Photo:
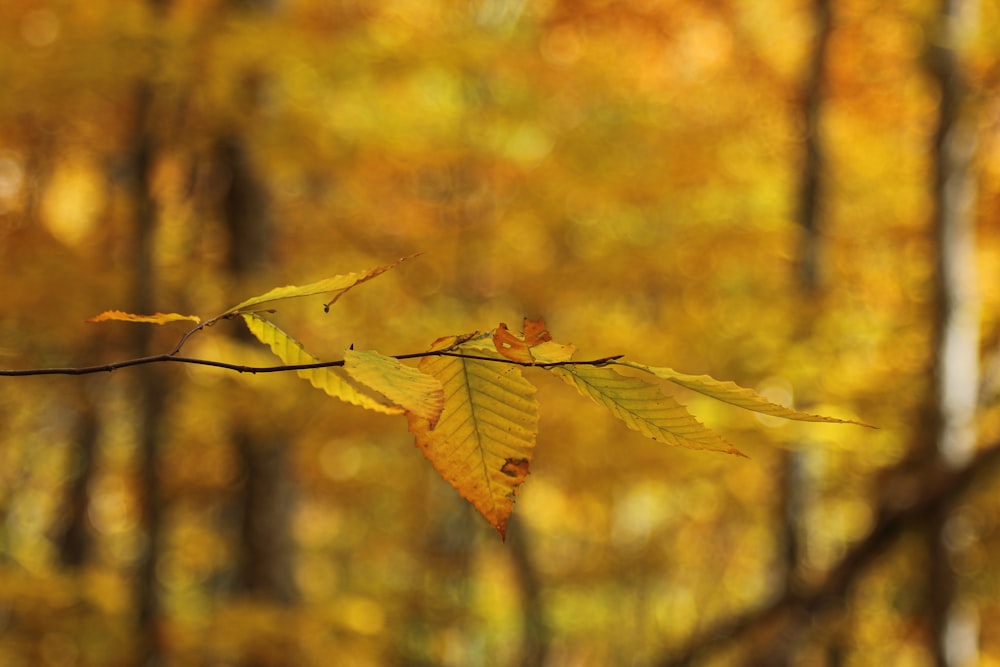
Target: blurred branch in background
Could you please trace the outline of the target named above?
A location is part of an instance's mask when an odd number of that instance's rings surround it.
[[[670,650],[656,663],[661,667],[687,667],[711,658],[713,654],[740,642],[751,641],[756,633],[763,633],[773,640],[794,629],[805,618],[842,613],[846,598],[860,578],[906,534],[913,531],[924,532],[935,523],[934,518],[951,507],[976,485],[991,482],[1000,461],[1000,441],[981,448],[969,461],[958,467],[943,467],[935,461],[916,472],[909,463],[885,474],[885,488],[905,490],[898,494],[891,493],[878,509],[872,529],[865,538],[850,546],[839,562],[816,583],[801,583],[768,603],[711,625],[679,650]]]
[[[134,395],[138,468],[138,489],[141,529],[144,538],[135,573],[136,622],[137,651],[133,663],[140,667],[159,667],[165,660],[164,620],[158,571],[163,546],[164,510],[161,482],[161,451],[165,438],[167,397],[174,380],[157,367],[147,366],[139,369],[135,379]],[[130,249],[132,294],[129,305],[134,312],[149,312],[161,296],[158,292],[161,282],[158,270],[156,239],[161,221],[152,186],[153,172],[163,140],[157,134],[165,120],[159,116],[155,80],[164,65],[161,50],[149,45],[155,55],[148,64],[148,70],[139,72],[134,82],[130,127],[122,173],[126,185],[127,209],[130,220],[132,245]],[[153,339],[151,329],[139,327],[133,333],[130,347],[137,358],[149,355]],[[151,24],[150,35],[166,20],[169,4],[166,0],[150,0],[148,20]]]

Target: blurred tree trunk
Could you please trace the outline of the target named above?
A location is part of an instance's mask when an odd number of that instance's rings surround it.
[[[245,594],[262,602],[283,605],[294,603],[299,598],[294,573],[294,547],[291,530],[294,496],[290,473],[290,439],[286,428],[277,423],[265,429],[250,422],[246,410],[234,404],[233,429],[230,438],[242,462],[243,486],[237,579],[237,587]],[[239,93],[241,122],[216,141],[212,161],[228,184],[221,205],[222,220],[228,241],[227,269],[234,284],[238,285],[253,275],[266,270],[270,255],[271,226],[266,189],[251,158],[244,133],[250,129],[265,80],[257,71],[246,71]],[[296,656],[285,654],[274,661],[274,656],[256,653],[252,650],[243,657],[245,665],[295,664]],[[235,11],[262,12],[272,10],[276,3],[269,0],[235,0],[231,7]],[[259,394],[244,395],[247,401],[260,401]],[[249,337],[245,330],[240,334]]]
[[[936,395],[939,417],[937,446],[940,457],[952,468],[970,461],[977,443],[976,418],[979,377],[979,329],[980,319],[974,214],[975,184],[972,165],[976,144],[976,127],[955,48],[965,17],[975,12],[969,1],[947,0],[941,21],[948,31],[940,43],[931,47],[931,70],[940,88],[938,127],[934,139],[934,190],[935,196],[934,227],[938,251],[937,284],[938,312],[936,350]]]
[[[822,264],[822,206],[825,160],[821,129],[821,116],[831,28],[831,9],[829,0],[814,0],[812,49],[804,79],[802,106],[805,130],[803,163],[798,202],[798,223],[800,227],[798,278],[801,317],[797,323],[797,336],[802,342],[813,338],[814,322],[825,280]],[[809,479],[807,461],[810,448],[806,442],[781,453],[779,484],[781,511],[779,518],[781,550],[780,568],[785,595],[797,589],[803,550],[802,539],[806,532],[802,519],[810,501],[809,490],[814,482]],[[795,653],[804,633],[809,632],[809,618],[799,618],[792,621],[780,637],[768,642],[761,653],[753,652],[745,664],[783,667],[794,663]]]
[[[528,534],[518,517],[513,517],[507,527],[507,542],[518,581],[520,585],[522,624],[522,642],[520,652],[520,665],[545,665],[551,639],[542,598],[539,577],[528,549],[529,545]]]
[[[822,285],[821,241],[820,237],[821,217],[822,181],[824,166],[824,158],[820,124],[823,95],[824,74],[827,66],[829,37],[831,32],[831,15],[830,0],[813,0],[813,46],[804,84],[803,112],[805,124],[804,149],[804,161],[799,196],[798,222],[802,228],[798,260],[800,289],[809,300]]]
[[[943,0],[939,21],[940,35],[930,43],[929,68],[940,90],[938,124],[934,139],[934,230],[937,249],[937,309],[934,381],[934,448],[939,465],[953,469],[966,465],[975,452],[977,436],[976,423],[979,383],[979,342],[980,306],[977,289],[975,225],[974,214],[975,187],[972,169],[976,130],[959,60],[958,48],[975,15],[974,0]],[[957,578],[950,564],[954,547],[948,544],[946,528],[954,509],[946,505],[931,518],[927,536],[930,560],[929,605],[935,664],[939,667],[966,667],[978,662],[978,623],[957,594]]]
[[[243,593],[264,603],[291,604],[299,598],[294,576],[294,550],[291,530],[294,496],[290,474],[289,439],[287,429],[279,423],[271,423],[265,428],[251,416],[245,405],[259,405],[262,396],[250,388],[238,387],[233,392],[230,440],[242,464],[242,485],[236,587]],[[257,177],[240,137],[231,134],[218,140],[214,158],[215,166],[227,174],[229,183],[223,204],[223,220],[228,238],[228,254],[227,267],[234,285],[265,268],[268,252],[269,221],[264,187]],[[247,654],[245,665],[275,665],[261,655]],[[249,331],[239,330],[238,336],[250,339]]]
[[[248,421],[248,417],[239,405],[234,405],[233,431],[229,435],[243,466],[243,487],[237,580],[238,587],[250,596],[283,604],[293,602],[297,597],[293,571],[293,553],[290,529],[293,498],[288,472],[289,465],[287,432],[277,426],[263,429]],[[228,185],[222,204],[222,217],[228,240],[227,267],[233,284],[238,284],[254,273],[265,270],[268,257],[269,217],[267,211],[267,197],[240,137],[231,134],[217,140],[214,158],[215,168],[226,174]],[[261,400],[258,394],[237,392],[237,404],[241,399],[251,402]],[[240,337],[253,338],[244,330],[239,330]]]
[[[84,380],[74,385],[77,412],[74,437],[76,446],[75,459],[70,468],[73,476],[67,486],[63,502],[64,521],[58,539],[60,564],[68,568],[77,569],[83,566],[89,553],[91,540],[88,516],[89,498],[89,489],[94,470],[93,465],[98,436],[98,408],[90,394],[94,383]]]
[[[421,546],[421,562],[426,564],[427,574],[421,588],[417,590],[418,599],[410,610],[406,621],[409,635],[417,639],[401,662],[408,665],[455,667],[466,664],[482,664],[483,657],[469,626],[471,618],[461,610],[472,608],[474,592],[471,585],[472,557],[477,526],[475,517],[460,504],[453,492],[440,486],[433,470],[427,468],[423,474],[430,480],[427,519]],[[442,593],[453,603],[451,609],[443,610],[437,606],[435,595]],[[447,637],[446,646],[436,645],[437,638]]]
[[[243,424],[237,426],[232,436],[243,466],[244,476],[239,570],[237,574],[240,588],[249,595],[266,601],[287,604],[295,602],[298,597],[292,564],[294,553],[290,527],[294,496],[290,475],[287,442],[279,437],[272,439]]]
[[[136,592],[139,652],[138,663],[144,667],[155,667],[165,662],[165,648],[160,626],[161,618],[157,565],[162,543],[162,493],[158,471],[160,450],[165,428],[163,412],[168,392],[167,375],[157,364],[136,367],[133,399],[136,406],[137,433],[139,457],[139,505],[145,544],[137,566],[138,578]],[[156,66],[155,60],[145,79],[137,81],[134,96],[132,146],[125,169],[128,186],[133,228],[132,247],[129,255],[133,260],[131,312],[142,313],[155,312],[157,308],[156,286],[155,235],[158,219],[151,183],[151,171],[156,151],[155,128],[159,127],[154,104],[153,79]],[[131,329],[133,357],[151,354],[152,328],[139,326]],[[170,0],[149,0],[152,22],[165,21]]]
[[[136,408],[139,467],[140,508],[146,540],[138,566],[137,601],[138,636],[140,643],[139,665],[149,666],[163,664],[163,646],[159,631],[160,613],[156,567],[162,541],[161,494],[158,472],[160,444],[164,427],[163,412],[167,390],[166,376],[157,365],[146,365],[135,368],[135,383],[133,398]],[[133,259],[133,292],[130,305],[132,313],[156,312],[155,286],[156,278],[154,243],[157,216],[151,191],[150,174],[154,151],[152,96],[151,84],[144,81],[137,85],[134,116],[136,123],[133,147],[127,170],[134,227],[133,246],[130,254]],[[152,327],[132,327],[132,356],[139,357],[150,354]]]

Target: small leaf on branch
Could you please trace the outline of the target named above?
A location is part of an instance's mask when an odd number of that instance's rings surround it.
[[[636,377],[622,375],[611,368],[572,364],[564,366],[550,367],[550,371],[577,388],[581,394],[604,406],[630,428],[652,439],[665,442],[669,444],[693,449],[717,451],[741,456],[745,455],[705,426],[689,413],[685,407],[661,392],[659,387]]]
[[[530,352],[527,342],[511,333],[505,323],[500,323],[494,332],[493,339],[494,345],[497,351],[506,358],[519,363],[532,364],[534,360]]]
[[[250,308],[264,303],[293,298],[329,293],[335,293],[335,298],[323,305],[327,309],[350,289],[383,273],[416,255],[409,255],[389,264],[373,268],[366,271],[339,275],[302,286],[289,285],[282,287],[275,288],[263,294],[247,299],[226,311],[226,315],[240,313]]]
[[[118,310],[110,310],[85,320],[89,322],[122,321],[140,323],[149,323],[162,325],[169,322],[180,321],[192,321],[196,323],[201,323],[200,317],[193,315],[183,315],[175,313],[157,313],[150,315],[141,315],[129,313]]]
[[[857,421],[810,414],[798,411],[772,402],[750,389],[742,387],[731,381],[719,381],[707,375],[687,375],[665,367],[653,367],[629,361],[620,361],[616,364],[638,369],[715,399],[748,410],[775,417],[791,420],[811,422],[846,423],[872,428],[873,426]]]
[[[345,363],[344,370],[356,381],[377,391],[402,408],[429,423],[432,429],[436,424],[442,412],[444,401],[444,393],[441,383],[435,378],[415,368],[402,364],[399,360],[374,351],[361,351],[351,348],[345,352]]]
[[[427,352],[435,352],[439,351],[452,350],[473,340],[487,335],[477,331],[469,333],[455,336],[456,335],[447,336],[436,339],[429,348]]]
[[[494,346],[498,352],[506,358],[519,363],[526,364],[562,363],[570,360],[576,350],[575,346],[555,343],[552,339],[543,318],[534,321],[524,318],[524,337],[519,337],[510,332],[505,323],[501,323],[494,332],[493,339]]]
[[[309,381],[313,386],[342,401],[361,407],[385,414],[403,414],[404,410],[398,406],[389,404],[387,400],[351,379],[342,369],[333,367],[321,367],[296,371],[300,377]],[[243,314],[242,318],[253,335],[264,344],[287,365],[299,365],[317,363],[321,361],[306,351],[300,343],[269,321],[252,314]]]
[[[412,413],[408,414],[409,428],[421,450],[437,471],[505,537],[506,525],[513,508],[517,491],[529,472],[538,426],[538,406],[534,396],[536,388],[523,378],[519,368],[478,359],[438,356],[422,358],[418,368],[438,379],[444,388],[445,398],[444,409],[436,426]],[[496,354],[478,346],[471,348],[478,354]]]
[[[540,364],[555,363],[562,363],[570,361],[576,350],[575,346],[571,344],[560,344],[550,340],[535,345],[530,348],[531,353],[536,363]]]
[[[523,329],[524,339],[531,348],[543,342],[551,341],[552,337],[543,318],[534,321],[524,317],[523,324]]]

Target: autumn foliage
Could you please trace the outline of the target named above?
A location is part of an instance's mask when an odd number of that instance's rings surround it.
[[[761,664],[938,667],[1000,664],[1000,388],[1000,11],[994,2],[735,0],[394,0],[3,0],[0,12],[0,665],[240,667],[429,665],[574,667]],[[807,415],[831,415],[878,426],[858,429]]]
[[[861,424],[854,421],[808,414],[770,402],[749,389],[705,376],[692,376],[622,360],[620,355],[596,360],[573,360],[574,345],[555,343],[544,321],[525,318],[521,335],[513,334],[504,322],[491,331],[438,338],[426,352],[404,356],[421,359],[415,368],[375,351],[345,350],[343,359],[327,363],[307,352],[301,343],[269,321],[262,307],[285,299],[333,293],[323,307],[326,312],[345,292],[396,266],[403,258],[392,264],[330,278],[303,286],[283,286],[246,300],[190,330],[168,356],[175,359],[189,336],[224,319],[241,317],[251,333],[281,360],[285,366],[266,370],[293,370],[315,387],[347,403],[384,414],[405,414],[417,445],[441,476],[504,536],[518,491],[529,473],[538,430],[538,405],[535,387],[523,376],[522,367],[536,367],[550,371],[609,411],[631,429],[669,445],[743,455],[654,384],[616,369],[632,368],[672,382],[715,399],[770,416],[803,421]],[[201,322],[199,316],[170,314],[138,315],[115,310],[90,318],[91,322],[117,321],[160,324],[182,320]],[[261,369],[241,368],[252,373]]]

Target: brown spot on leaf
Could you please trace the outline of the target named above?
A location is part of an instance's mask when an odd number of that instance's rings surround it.
[[[530,472],[530,464],[527,458],[507,458],[501,469],[501,473],[513,478],[523,478]]]

